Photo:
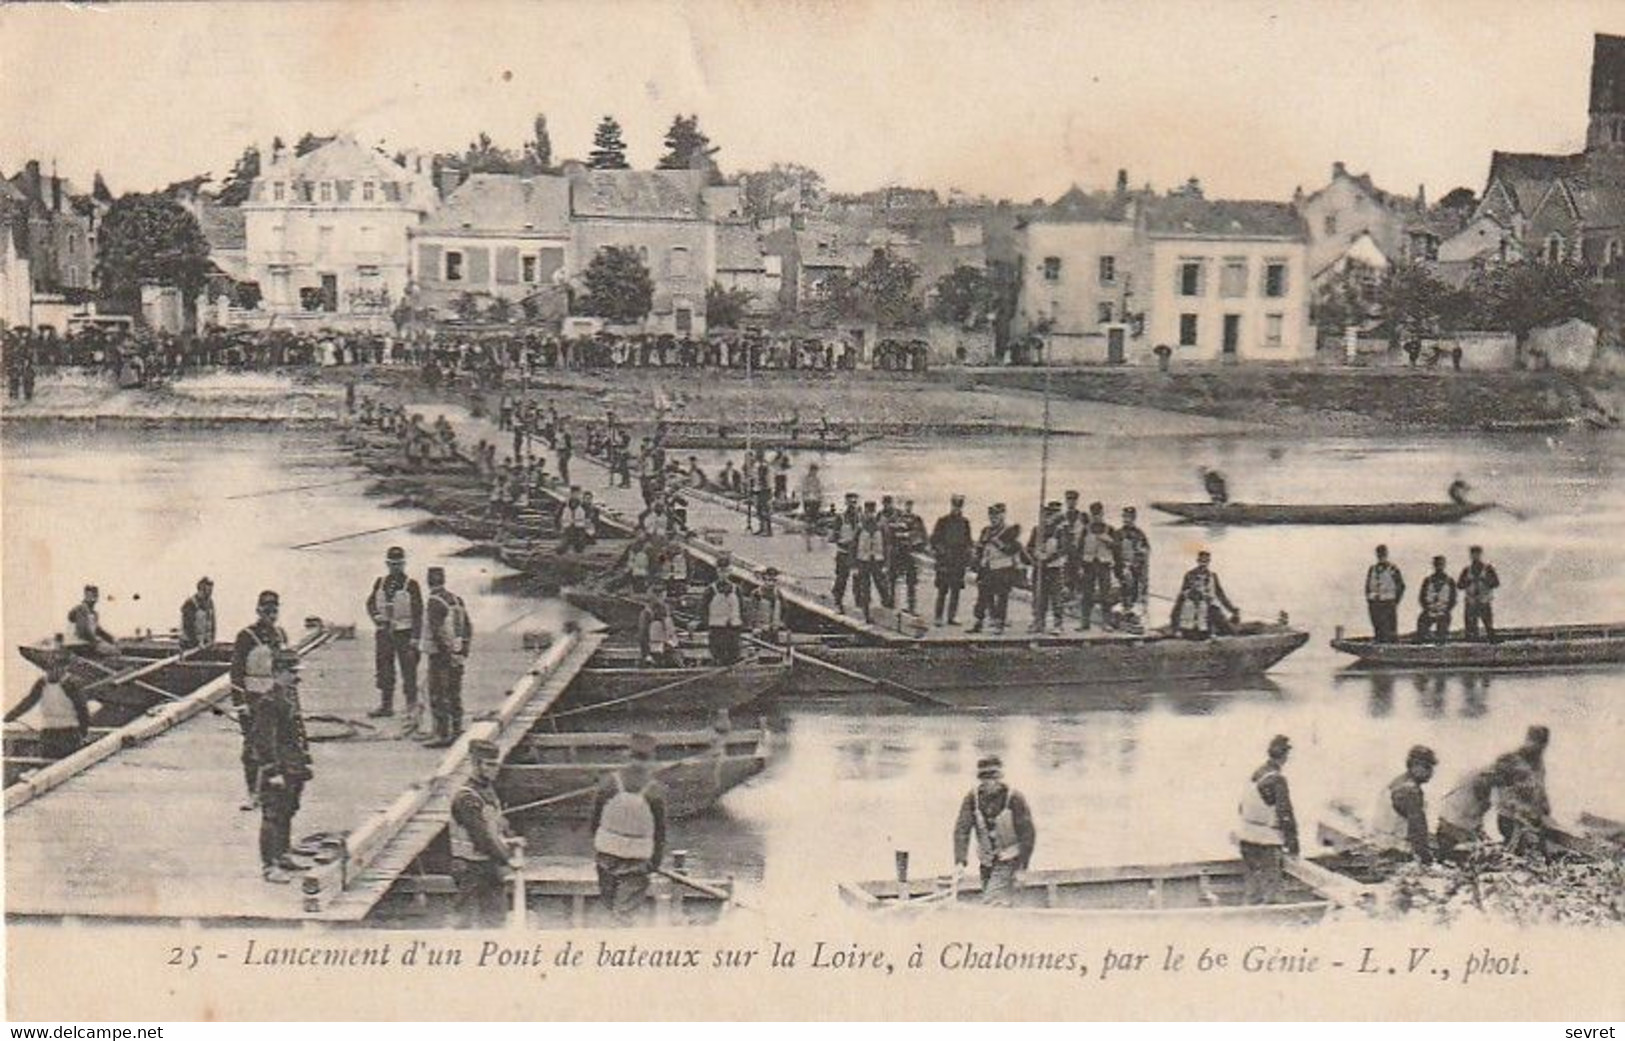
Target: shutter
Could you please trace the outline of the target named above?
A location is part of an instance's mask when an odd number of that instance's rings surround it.
[[[336,199],[340,202],[348,202],[351,198],[355,183],[351,180],[337,180],[335,184]]]
[[[539,251],[537,263],[537,278],[538,284],[546,285],[551,284],[555,273],[563,267],[564,259],[564,252],[562,248],[545,248]]]
[[[442,249],[439,245],[424,243],[420,243],[418,251],[418,268],[417,277],[420,282],[441,282],[443,273],[441,265]]]
[[[465,251],[465,258],[466,272],[465,281],[474,285],[484,285],[489,284],[491,276],[490,267],[490,253],[488,249],[483,247],[471,247]]]
[[[519,281],[519,251],[517,247],[499,247],[496,252],[495,277],[498,284],[510,285],[515,284]]]

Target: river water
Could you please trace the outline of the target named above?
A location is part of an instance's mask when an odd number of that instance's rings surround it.
[[[1429,743],[1441,758],[1434,800],[1462,774],[1516,745],[1531,722],[1553,728],[1547,770],[1558,816],[1625,815],[1617,762],[1625,743],[1625,689],[1620,671],[1381,677],[1339,674],[1346,660],[1325,645],[1337,624],[1365,631],[1361,582],[1375,542],[1386,541],[1414,592],[1435,552],[1461,567],[1469,544],[1482,544],[1504,580],[1496,616],[1501,625],[1625,619],[1625,494],[1617,437],[1425,437],[1340,439],[1249,435],[1218,438],[1064,438],[1050,442],[1049,498],[1076,487],[1085,501],[1138,505],[1153,542],[1153,591],[1171,592],[1198,547],[1210,548],[1230,596],[1254,618],[1285,611],[1314,638],[1268,677],[1235,690],[1096,691],[974,714],[924,715],[876,704],[780,707],[772,717],[776,751],[769,770],[702,819],[674,823],[672,840],[704,874],[734,875],[755,900],[776,909],[817,912],[832,907],[836,880],[888,876],[895,850],[910,850],[917,874],[948,870],[952,820],[980,756],[997,752],[1036,812],[1039,868],[1227,856],[1236,795],[1273,733],[1290,734],[1296,748],[1288,769],[1308,837],[1321,806],[1341,798],[1365,813],[1413,743]],[[355,621],[385,544],[404,544],[415,564],[440,561],[486,627],[533,611],[528,627],[558,626],[568,611],[489,592],[500,564],[453,556],[461,541],[402,528],[295,552],[294,544],[408,522],[421,514],[383,509],[329,435],[306,431],[154,432],[9,428],[4,440],[3,635],[7,649],[59,630],[84,581],[100,582],[108,627],[168,629],[197,576],[212,575],[228,631],[247,621],[258,588],[282,590],[287,624],[309,615]],[[1040,441],[1002,438],[934,444],[888,443],[824,460],[828,492],[910,496],[930,522],[960,490],[978,524],[989,501],[1005,501],[1025,528],[1037,511]],[[1146,510],[1149,500],[1199,498],[1197,465],[1222,468],[1238,501],[1436,500],[1459,473],[1484,497],[1511,505],[1455,527],[1206,529],[1168,524]],[[582,826],[540,825],[532,833],[533,850],[585,855],[591,843]],[[8,649],[3,689],[9,705],[25,691],[32,672]]]

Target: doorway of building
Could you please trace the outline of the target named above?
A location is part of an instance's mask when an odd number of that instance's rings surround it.
[[[338,282],[336,274],[324,273],[321,277],[322,309],[328,313],[337,312],[338,296]]]
[[[1114,365],[1123,364],[1126,360],[1126,329],[1120,326],[1108,328],[1107,333],[1108,363]]]
[[[1239,347],[1241,320],[1241,316],[1237,314],[1225,314],[1223,322],[1222,352],[1227,360],[1235,360]]]

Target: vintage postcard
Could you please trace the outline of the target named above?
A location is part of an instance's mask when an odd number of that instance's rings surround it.
[[[361,3],[61,4],[0,7],[0,289],[6,1016],[26,1021],[782,1019],[1603,1020],[1625,1018],[1625,451],[1625,10],[1613,2],[975,2],[971,0]]]

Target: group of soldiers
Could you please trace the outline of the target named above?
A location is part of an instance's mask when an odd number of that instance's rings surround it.
[[[1436,814],[1430,814],[1425,790],[1440,762],[1432,748],[1418,744],[1407,752],[1403,771],[1381,788],[1361,839],[1380,856],[1430,866],[1440,862],[1462,862],[1476,850],[1494,844],[1485,823],[1493,810],[1500,842],[1511,852],[1529,856],[1546,855],[1546,838],[1555,827],[1546,785],[1545,754],[1551,735],[1546,725],[1531,725],[1522,744],[1484,767],[1468,771],[1443,798]],[[973,843],[980,870],[983,902],[1009,906],[1021,874],[1030,864],[1037,840],[1033,812],[1026,798],[1003,780],[1003,762],[995,755],[978,760],[977,785],[962,799],[952,834],[956,870],[967,868]],[[1251,772],[1241,789],[1233,837],[1239,848],[1245,876],[1244,901],[1251,906],[1284,902],[1286,860],[1301,855],[1299,825],[1285,768],[1294,747],[1288,735],[1275,735],[1268,744],[1266,761]]]
[[[1493,642],[1495,638],[1493,604],[1500,581],[1495,567],[1485,560],[1483,547],[1474,545],[1469,550],[1469,562],[1455,578],[1448,573],[1446,556],[1433,556],[1431,573],[1423,579],[1418,592],[1419,611],[1415,639],[1420,642],[1442,643],[1448,641],[1454,611],[1459,599],[1464,609],[1466,640]],[[1365,583],[1365,595],[1375,640],[1379,642],[1396,642],[1400,640],[1398,610],[1407,586],[1402,572],[1390,559],[1387,545],[1375,547],[1375,562],[1368,568]]]

